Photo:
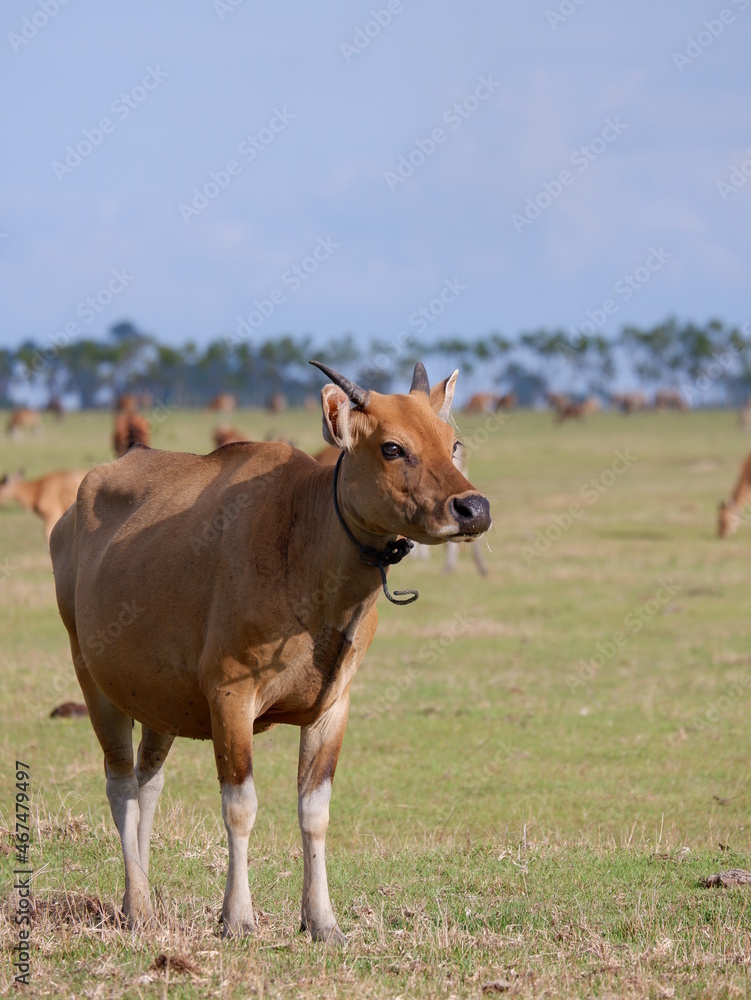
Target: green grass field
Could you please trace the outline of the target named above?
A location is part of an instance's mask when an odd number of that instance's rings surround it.
[[[471,452],[470,479],[491,498],[494,522],[486,555],[491,575],[481,580],[466,550],[453,577],[444,575],[441,549],[393,568],[389,584],[420,589],[420,601],[403,609],[380,602],[379,632],[353,686],[352,707],[332,800],[328,843],[331,898],[349,946],[338,952],[298,935],[302,866],[296,811],[296,731],[282,726],[256,739],[255,773],[260,809],[251,842],[251,888],[260,926],[252,941],[222,943],[217,932],[228,857],[211,746],[185,740],[175,745],[166,765],[167,782],[156,822],[151,876],[159,925],[136,933],[120,927],[115,915],[124,891],[120,849],[106,800],[100,750],[87,720],[50,720],[54,705],[80,698],[56,604],[41,521],[11,505],[0,510],[0,807],[2,882],[0,991],[11,986],[17,930],[11,846],[16,759],[31,764],[33,903],[30,995],[64,997],[479,997],[488,983],[504,982],[514,997],[733,997],[751,994],[751,886],[704,888],[701,879],[726,868],[751,868],[751,652],[749,616],[751,526],[724,542],[716,537],[716,504],[731,488],[750,445],[728,413],[597,415],[585,423],[554,425],[549,414],[521,412],[504,420],[458,417]],[[0,443],[0,473],[23,465],[30,477],[58,468],[86,467],[109,459],[110,415],[86,413],[46,422],[42,435]],[[256,437],[283,432],[308,452],[322,447],[319,415],[239,413],[231,421]],[[204,414],[177,410],[155,426],[155,447],[207,452],[211,422]],[[155,960],[171,957],[168,973]]]

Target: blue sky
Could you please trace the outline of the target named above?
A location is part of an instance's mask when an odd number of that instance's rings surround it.
[[[169,344],[202,343],[236,329],[240,317],[250,318],[258,340],[286,331],[324,341],[350,331],[364,340],[418,330],[414,314],[425,308],[424,337],[593,325],[609,334],[626,323],[653,324],[672,314],[701,322],[715,316],[740,325],[751,320],[749,289],[751,175],[751,0],[610,3],[576,0],[451,4],[439,0],[277,5],[252,1],[100,4],[87,0],[24,2],[2,6],[0,80],[6,98],[0,215],[0,264],[3,276],[2,346],[49,337],[75,322],[78,335],[98,335],[125,317]]]

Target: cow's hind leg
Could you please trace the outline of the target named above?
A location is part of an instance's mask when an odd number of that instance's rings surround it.
[[[137,835],[140,862],[143,873],[148,878],[149,871],[150,839],[155,811],[164,783],[163,764],[174,740],[174,735],[162,734],[143,725],[142,732],[142,739],[138,749],[136,771],[138,786],[139,817]]]
[[[329,819],[329,806],[334,775],[348,717],[349,697],[348,692],[312,724],[301,728],[298,774],[298,816],[302,837],[304,860],[304,875],[301,917],[301,930],[309,930],[314,940],[345,945],[345,939],[339,928],[330,902],[325,859],[325,840]]]
[[[141,863],[138,843],[139,809],[139,785],[134,768],[133,753],[132,719],[109,701],[92,680],[75,638],[71,638],[74,665],[94,730],[104,753],[106,779],[106,791],[114,821],[121,840],[125,870],[125,891],[123,905],[124,914],[130,925],[150,919],[153,915],[147,875]]]

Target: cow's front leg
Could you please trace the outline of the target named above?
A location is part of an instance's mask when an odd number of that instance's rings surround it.
[[[301,913],[303,930],[308,930],[315,940],[345,945],[345,939],[338,926],[330,903],[325,860],[325,838],[329,820],[329,805],[334,775],[348,717],[349,691],[312,724],[301,728],[298,780],[298,815],[302,838],[304,858],[304,878]]]
[[[239,705],[240,698],[236,698],[235,711],[212,711],[212,730],[216,762],[221,791],[222,814],[228,838],[229,859],[227,880],[222,910],[222,937],[250,935],[256,930],[248,878],[248,852],[249,838],[256,818],[257,800],[253,779],[252,758],[252,730],[253,726],[252,707]]]

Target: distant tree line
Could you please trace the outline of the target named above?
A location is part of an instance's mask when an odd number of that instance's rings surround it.
[[[477,389],[515,393],[521,405],[539,405],[550,390],[582,397],[595,394],[606,401],[617,388],[629,387],[652,391],[662,387],[680,389],[690,406],[737,406],[751,394],[751,323],[740,329],[714,319],[702,326],[670,319],[649,329],[626,325],[615,337],[541,330],[508,337],[496,331],[469,339],[456,334],[427,341],[407,332],[358,344],[351,333],[322,345],[310,337],[284,333],[260,342],[231,335],[217,338],[201,349],[191,341],[179,349],[165,345],[127,320],[116,324],[100,339],[25,341],[16,349],[0,349],[0,405],[37,401],[41,406],[49,398],[68,399],[85,408],[110,405],[116,394],[141,391],[158,400],[182,406],[201,406],[219,392],[232,392],[243,406],[264,406],[274,394],[282,394],[292,406],[319,392],[322,379],[306,362],[314,357],[355,378],[366,387],[385,392],[405,386],[416,360],[435,361],[434,369],[448,372],[458,367]]]

